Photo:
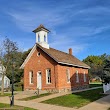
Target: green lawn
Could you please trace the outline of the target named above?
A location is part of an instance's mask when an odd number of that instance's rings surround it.
[[[11,93],[4,93],[4,96],[3,94],[2,96],[0,92],[0,97],[7,96],[11,96]]]
[[[46,93],[42,94],[38,95],[40,96],[37,95],[25,98],[21,99],[18,100],[21,100],[26,101],[38,98],[50,95],[52,93]]]
[[[38,110],[36,109],[25,107],[17,106],[11,107],[9,106],[11,105],[7,104],[0,103],[0,108],[8,108],[8,110],[13,110],[11,108],[24,108],[24,110]]]
[[[7,109],[14,108],[24,108],[24,110],[37,110],[35,109],[26,107],[18,106],[11,107],[9,106],[11,105],[7,104],[0,103],[0,108],[9,108]]]
[[[89,103],[94,101],[105,96],[105,95],[101,93],[103,92],[102,88],[97,89],[93,90],[92,90],[81,92],[71,94],[63,96],[62,96],[55,98],[47,100],[42,102],[43,103],[53,104],[67,107],[77,107],[78,108],[88,104]]]

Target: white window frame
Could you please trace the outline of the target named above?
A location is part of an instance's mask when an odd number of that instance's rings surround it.
[[[51,69],[46,69],[46,84],[51,84],[51,75]],[[49,76],[48,74],[49,74],[50,74]],[[50,71],[50,72],[49,72],[49,71]]]
[[[68,69],[66,69],[66,77],[67,83],[70,83],[70,70]]]
[[[33,71],[30,71],[29,74],[29,83],[32,84],[33,84],[33,79],[32,74],[33,76]]]
[[[40,42],[40,37],[38,33],[38,42]]]
[[[84,70],[84,82],[86,82],[86,74]]]
[[[76,83],[79,83],[79,74],[77,69],[76,74]]]

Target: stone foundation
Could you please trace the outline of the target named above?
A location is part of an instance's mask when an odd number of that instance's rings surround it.
[[[81,90],[89,88],[89,85],[82,85],[84,86],[80,86],[69,88],[64,88],[56,89],[54,88],[50,89],[52,88],[46,89],[45,89],[47,92],[52,93],[65,92],[71,92],[77,90]]]

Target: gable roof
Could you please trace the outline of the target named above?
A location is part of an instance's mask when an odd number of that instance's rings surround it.
[[[34,30],[32,31],[36,33],[37,32],[43,30],[49,32],[51,32],[41,24],[42,25],[40,25]]]
[[[70,65],[80,67],[91,68],[89,66],[78,59],[74,56],[69,54],[70,53],[66,53],[52,48],[47,49],[42,47],[38,44],[36,45],[40,48],[52,58],[57,62],[57,63],[62,64]]]
[[[87,68],[91,68],[89,66],[78,59],[74,56],[64,52],[51,48],[48,49],[44,48],[38,44],[35,44],[35,45],[25,60],[23,64],[22,64],[20,68],[24,68],[25,65],[28,60],[29,60],[30,56],[31,54],[32,56],[33,51],[32,50],[36,50],[34,48],[36,47],[37,48],[38,47],[47,54],[58,63],[61,64],[69,65],[78,67]]]

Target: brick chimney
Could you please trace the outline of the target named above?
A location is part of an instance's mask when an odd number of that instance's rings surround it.
[[[69,54],[72,55],[72,48],[69,48]]]

